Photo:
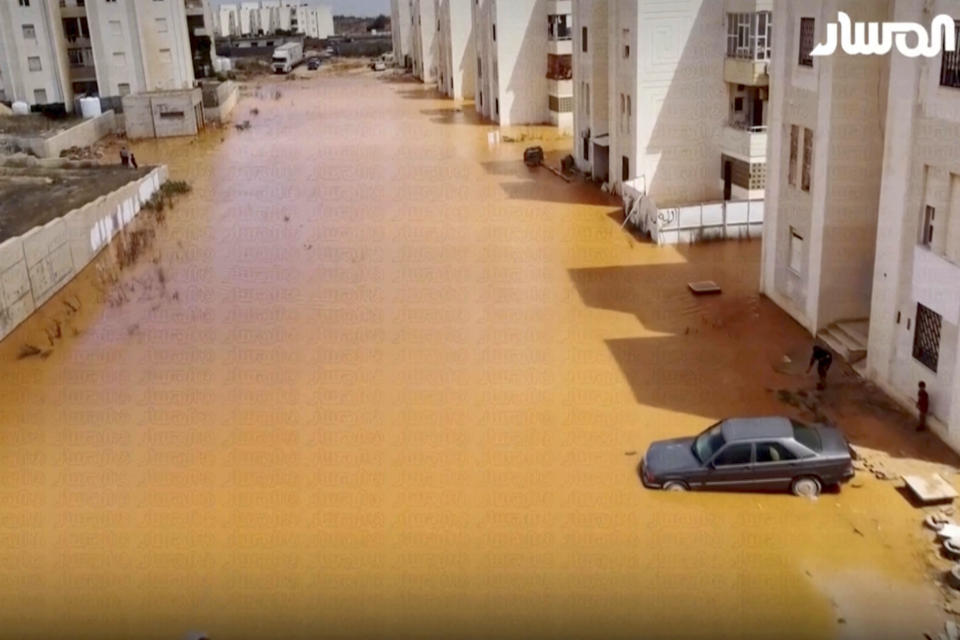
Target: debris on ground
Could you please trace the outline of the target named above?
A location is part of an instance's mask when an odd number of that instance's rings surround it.
[[[704,280],[700,281],[688,282],[687,286],[694,295],[701,295],[718,294],[722,292],[721,288],[714,280]]]
[[[939,475],[935,474],[918,475],[918,474],[903,475],[903,478],[906,486],[921,503],[925,504],[936,503],[954,499],[958,496],[957,491]]]
[[[243,122],[235,124],[235,128],[239,131],[243,131],[248,129],[252,126],[249,120],[244,120]]]

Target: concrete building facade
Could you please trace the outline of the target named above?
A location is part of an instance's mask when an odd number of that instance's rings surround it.
[[[523,124],[553,124],[568,132],[573,129],[572,9],[570,0],[477,0],[472,7],[473,30],[477,55],[477,85],[475,101],[477,111],[487,118],[504,126]]]
[[[829,57],[809,57],[811,43],[824,42],[825,24],[836,21],[838,11],[845,11],[854,22],[914,22],[929,29],[936,15],[960,16],[960,0],[870,2],[847,0],[791,2],[775,1],[773,91],[767,211],[762,262],[761,289],[803,325],[909,409],[913,409],[919,381],[925,382],[930,400],[931,428],[955,449],[960,449],[960,328],[960,156],[955,152],[960,135],[960,52],[945,51],[936,57],[906,57],[894,49],[887,55],[851,56],[839,50]]]
[[[435,11],[438,21],[437,47],[438,53],[438,87],[444,95],[456,99],[473,99],[476,81],[476,50],[474,42],[471,8],[471,0],[435,0]]]
[[[334,35],[333,15],[328,5],[315,5],[295,0],[251,0],[246,2],[223,4],[218,9],[217,31],[221,37],[255,36],[275,34],[279,31],[286,31],[314,38],[324,39]]]
[[[36,0],[30,3],[0,2],[0,100],[21,101],[34,105],[71,102],[73,93],[63,31],[60,25],[60,9],[58,0]]]
[[[762,200],[765,186],[769,79],[767,71],[771,52],[772,0],[682,0],[666,3],[656,0],[616,3],[599,0],[573,0],[574,154],[578,166],[621,193],[626,182],[630,191],[646,195],[660,207],[734,199]]]
[[[410,0],[391,0],[391,31],[394,55],[396,62],[405,68],[412,68],[412,31],[411,8]]]
[[[25,101],[31,104],[63,103],[72,110],[73,95],[121,96],[134,92],[191,88],[195,78],[194,65],[208,65],[211,50],[208,32],[213,22],[204,0],[131,0],[122,3],[105,0],[36,0],[28,3],[1,3],[0,9],[0,70],[7,99]],[[188,25],[188,13],[194,22],[193,30]]]
[[[439,28],[434,0],[409,0],[412,21],[411,53],[413,75],[423,82],[428,84],[436,82],[438,74],[438,57],[437,52]]]
[[[808,54],[816,42],[824,41],[825,23],[836,20],[837,11],[845,11],[856,21],[874,22],[887,20],[887,4],[866,0],[806,0],[801,3],[776,1],[771,74],[772,93],[762,280],[762,291],[814,334],[840,321],[861,321],[869,317],[877,225],[877,210],[882,167],[884,119],[889,56],[848,56],[813,57]]]

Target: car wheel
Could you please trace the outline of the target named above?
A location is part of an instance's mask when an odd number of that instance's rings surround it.
[[[821,484],[816,478],[810,477],[802,477],[794,480],[791,486],[791,490],[794,495],[811,498],[819,495],[821,490]]]
[[[689,490],[686,483],[675,481],[669,481],[664,484],[663,489],[667,491],[681,492]]]

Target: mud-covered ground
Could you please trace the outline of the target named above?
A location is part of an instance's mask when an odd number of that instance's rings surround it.
[[[140,142],[133,147],[141,164],[165,163],[194,189],[168,209],[136,263],[120,269],[112,249],[0,345],[0,638],[176,638],[200,630],[215,638],[339,637],[906,638],[939,631],[951,605],[936,583],[944,566],[920,523],[924,515],[895,486],[869,472],[879,465],[937,468],[952,482],[956,459],[931,435],[914,433],[910,420],[838,363],[821,395],[804,372],[810,337],[757,292],[759,242],[733,242],[673,248],[654,248],[622,232],[616,203],[591,186],[523,166],[521,156],[537,129],[523,128],[524,142],[490,144],[490,127],[463,108],[404,78],[358,72],[293,81],[270,79],[247,89],[236,116],[251,126],[210,131],[201,138]],[[653,439],[691,434],[729,414],[777,414],[833,420],[876,459],[850,486],[812,501],[781,495],[670,493],[643,490],[636,473],[639,456]],[[691,298],[685,283],[705,278],[722,284],[720,297]],[[545,135],[550,159],[570,142]],[[48,356],[18,358],[24,345],[41,346]]]

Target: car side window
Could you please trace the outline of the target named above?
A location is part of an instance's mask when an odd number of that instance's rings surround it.
[[[748,443],[746,444],[732,444],[724,448],[717,456],[714,460],[714,465],[719,466],[744,465],[750,463],[752,458],[752,445]]]
[[[764,442],[756,444],[756,463],[768,463],[795,460],[797,456],[778,442]]]

